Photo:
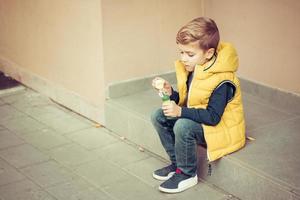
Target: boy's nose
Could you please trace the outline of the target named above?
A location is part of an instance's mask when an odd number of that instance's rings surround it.
[[[186,55],[182,55],[181,57],[181,61],[184,63],[188,61],[187,56]]]

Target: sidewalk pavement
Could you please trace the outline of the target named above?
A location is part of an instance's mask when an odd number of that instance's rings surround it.
[[[141,149],[136,145],[91,121],[56,104],[44,96],[30,89],[25,89],[12,93],[0,95],[0,200],[93,200],[128,199],[132,200],[139,199],[147,200],[166,199],[193,199],[222,200],[234,198],[222,191],[202,181],[195,187],[179,194],[165,194],[158,191],[159,181],[152,179],[152,171],[166,165],[166,161],[148,152]]]

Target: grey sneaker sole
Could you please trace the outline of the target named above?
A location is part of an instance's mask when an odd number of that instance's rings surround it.
[[[198,181],[198,179],[197,175],[195,176],[190,178],[186,180],[182,181],[179,183],[178,188],[174,189],[170,189],[159,186],[159,190],[166,193],[177,193],[182,192],[196,185],[197,185]]]
[[[171,172],[167,175],[169,176],[161,176],[157,175],[154,173],[152,174],[153,178],[154,178],[161,181],[165,181],[172,177],[175,172]]]

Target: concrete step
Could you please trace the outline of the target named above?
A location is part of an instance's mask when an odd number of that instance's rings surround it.
[[[286,109],[277,105],[276,103],[276,107],[268,101],[258,96],[253,95],[253,90],[248,89],[249,84],[241,88],[248,88],[243,94],[245,111],[247,135],[255,139],[254,141],[248,140],[246,147],[241,150],[212,163],[212,173],[210,177],[208,174],[206,155],[206,150],[199,146],[198,151],[199,164],[198,173],[200,178],[242,199],[300,199],[300,174],[298,173],[300,169],[300,162],[298,154],[300,149],[298,144],[300,140],[299,129],[300,131],[300,117],[299,110]],[[154,90],[147,88],[139,87],[139,81],[135,80],[131,83],[137,86],[134,92],[123,93],[123,96],[118,96],[115,87],[120,91],[125,91],[129,83],[125,86],[121,84],[110,87],[110,92],[114,94],[114,98],[109,98],[106,102],[106,127],[116,133],[127,138],[131,141],[168,160],[168,158],[150,121],[150,115],[153,110],[159,108],[162,102]],[[151,78],[147,78],[143,82],[150,82]]]

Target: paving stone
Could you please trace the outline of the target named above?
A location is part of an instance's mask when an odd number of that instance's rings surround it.
[[[117,199],[128,200],[136,199],[151,200],[155,199],[156,200],[162,199],[166,199],[167,195],[163,193],[159,192],[157,188],[154,188],[147,185],[136,178],[133,177],[128,179],[118,181],[113,183],[111,183],[103,187],[103,190],[110,194],[115,198]]]
[[[7,162],[2,159],[0,159],[0,186],[3,185],[14,182],[19,181],[24,179],[26,178],[13,167],[8,164]]]
[[[226,195],[224,195],[224,197],[219,200],[240,200],[240,199],[230,194]]]
[[[105,160],[103,160],[99,159],[79,166],[75,168],[75,172],[80,176],[84,177],[86,179],[94,185],[101,188],[111,183],[116,183],[120,181],[121,180],[129,179],[133,177],[113,164]]]
[[[65,199],[72,200],[93,200],[97,199],[102,200],[107,200],[112,199],[104,193],[98,190],[94,187],[84,181],[80,178],[77,178],[72,180],[52,187],[46,188],[47,191],[59,200],[67,200]]]
[[[39,185],[43,187],[45,187],[72,180],[75,176],[76,175],[72,173],[60,165],[55,162],[51,160],[50,161],[34,165],[24,168],[20,169],[20,171],[24,174]]]
[[[3,124],[4,122],[10,119],[16,118],[17,117],[24,116],[24,113],[21,112],[17,110],[11,106],[7,105],[3,105],[1,106],[0,107],[0,124],[4,125]]]
[[[100,124],[90,119],[86,118],[86,117],[79,114],[74,111],[70,110],[72,111],[69,111],[69,114],[70,116],[80,120],[80,121],[89,125],[92,127],[95,127],[99,125]]]
[[[140,152],[137,147],[135,148],[132,146],[125,143],[126,142],[121,141],[107,146],[103,148],[99,148],[99,149],[92,151],[95,152],[101,158],[105,160],[109,160],[113,162],[122,167],[130,163],[131,163],[144,159],[148,158],[150,156],[145,152]]]
[[[1,98],[4,97],[17,94],[20,93],[22,93],[25,89],[25,87],[21,85],[11,88],[4,89],[0,89],[0,96]]]
[[[104,147],[108,145],[119,141],[117,138],[109,134],[107,130],[103,128],[96,128],[92,127],[92,128],[83,129],[67,135],[68,138],[90,150],[93,149],[101,147]]]
[[[49,105],[45,106],[40,106],[28,107],[24,108],[23,112],[40,122],[47,124],[48,121],[52,119],[68,117],[71,116],[66,111],[61,108],[54,105]]]
[[[3,101],[7,103],[20,110],[23,110],[27,108],[27,107],[38,106],[42,106],[54,104],[53,103],[50,99],[45,96],[41,95],[41,94],[28,89],[24,90],[15,94],[3,97],[2,96]]]
[[[68,167],[72,168],[78,165],[94,160],[98,159],[97,158],[96,154],[92,153],[93,152],[88,151],[79,145],[77,144],[69,144],[50,150],[49,152],[50,156],[56,160],[60,163]]]
[[[20,117],[19,117],[8,120],[7,120],[4,122],[2,122],[3,126],[12,131],[18,135],[23,135],[31,132],[37,130],[44,128],[45,126],[46,125],[42,124],[36,120],[31,118],[31,117],[25,115]]]
[[[16,100],[20,100],[24,97],[25,94],[26,96],[26,93],[30,93],[32,90],[27,89],[29,88],[24,88],[24,89],[13,93],[1,94],[0,97],[4,102],[11,104],[15,102]],[[22,98],[20,98],[21,96]]]
[[[37,106],[33,106],[24,108],[24,112],[33,117],[38,119],[45,120],[55,118],[59,118],[68,117],[72,116],[72,112],[69,110],[57,104],[54,103],[52,104]]]
[[[105,193],[95,189],[88,189],[90,190],[83,191],[80,193],[75,195],[71,195],[70,200],[96,200],[94,199],[101,200],[109,200],[113,199],[106,194]]]
[[[24,139],[26,141],[36,147],[42,150],[49,150],[54,148],[60,146],[71,143],[72,142],[65,137],[51,129],[44,128],[37,131],[32,132],[22,136]]]
[[[219,200],[225,198],[223,197],[228,197],[223,193],[213,188],[202,182],[198,182],[198,184],[182,193],[175,194],[173,198],[177,200],[196,199],[198,199],[200,195],[201,196],[201,200]]]
[[[42,117],[38,120],[40,121],[46,124],[47,124],[47,126],[63,134],[72,132],[91,127],[91,125],[75,117],[73,117],[69,115],[65,115],[63,116],[58,116],[50,118],[44,118]]]
[[[22,144],[22,145],[14,147],[13,147],[0,151],[0,157],[2,158],[12,165],[18,168],[24,167],[30,165],[48,160],[49,158],[50,157],[46,155],[31,146],[32,145],[26,144]]]
[[[32,182],[28,180],[23,180],[25,181],[16,182],[8,185],[2,186],[0,188],[0,198],[6,200],[56,200],[51,195],[44,191],[38,186]]]
[[[6,104],[1,98],[0,101],[0,106],[5,105]]]
[[[152,175],[153,171],[159,169],[168,165],[168,163],[165,163],[153,157],[152,157],[136,162],[130,164],[125,166],[124,169],[129,170],[127,171],[137,177],[144,182],[154,187],[157,187],[161,182],[158,181],[153,178]]]
[[[0,130],[0,150],[10,147],[18,145],[25,143],[26,142],[13,133],[7,130]]]
[[[90,189],[94,189],[94,187],[89,184],[81,178],[78,176],[72,179],[62,183],[51,186],[45,188],[45,190],[57,198],[60,199],[64,200],[67,199],[73,195],[76,195],[82,192]]]

